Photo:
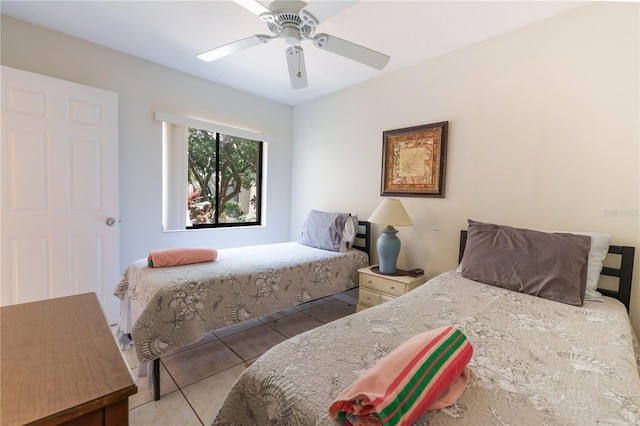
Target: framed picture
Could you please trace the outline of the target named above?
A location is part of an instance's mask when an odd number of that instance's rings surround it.
[[[383,131],[383,147],[381,195],[417,197],[437,197],[444,198],[446,154],[448,121],[437,123],[387,131]]]

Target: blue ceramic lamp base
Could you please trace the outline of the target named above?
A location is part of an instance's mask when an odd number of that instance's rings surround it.
[[[401,246],[400,240],[396,235],[398,231],[391,226],[387,226],[380,232],[382,232],[378,239],[376,244],[379,258],[379,269],[381,273],[392,274],[396,272],[396,265]]]

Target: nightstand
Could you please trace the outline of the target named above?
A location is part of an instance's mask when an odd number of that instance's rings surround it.
[[[373,265],[358,270],[359,274],[359,302],[357,306],[358,311],[383,303],[401,296],[423,284],[426,280],[425,276],[414,277],[408,276],[385,275],[373,272],[372,268],[378,265]]]

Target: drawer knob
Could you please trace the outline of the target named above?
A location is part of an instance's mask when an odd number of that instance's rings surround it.
[[[395,291],[395,287],[393,286],[390,287],[391,291]]]
[[[370,302],[371,299],[368,297],[366,299],[367,302]]]
[[[370,280],[367,281],[369,282],[367,283],[372,284],[372,281]]]

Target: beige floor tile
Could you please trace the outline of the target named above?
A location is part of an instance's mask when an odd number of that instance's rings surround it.
[[[342,294],[349,297],[354,298],[357,300],[359,296],[359,287],[355,287],[340,293]]]
[[[262,325],[262,322],[256,319],[255,320],[251,320],[225,327],[218,330],[214,331],[214,333],[217,337],[221,339],[228,336],[244,331],[257,326]]]
[[[267,323],[268,326],[283,334],[289,338],[301,333],[317,327],[324,324],[323,322],[304,313],[298,311],[298,313]]]
[[[253,320],[227,327],[216,331],[195,344],[184,347],[163,355],[161,365],[161,387],[162,399],[154,402],[147,386],[147,378],[137,379],[138,393],[129,399],[131,425],[192,425],[211,424],[228,391],[239,375],[263,353],[277,344],[300,333],[355,312],[357,301],[357,289],[313,301]],[[137,377],[135,349],[122,352],[133,373]]]
[[[124,358],[126,362],[130,369],[136,368],[138,365],[138,363],[135,348],[131,348],[131,349],[123,351],[122,352]]]
[[[220,341],[217,340],[212,342],[197,346],[187,351],[183,351],[163,359],[162,362],[177,384],[181,388],[191,384],[238,364],[244,362]]]
[[[323,304],[327,303],[333,300],[332,298],[320,298],[322,299],[318,299],[295,306],[294,308],[300,311],[305,311],[313,307]]]
[[[159,401],[152,401],[129,411],[129,424],[132,426],[174,425],[189,426],[202,426],[202,422],[198,418],[180,391],[176,391],[162,397]]]
[[[304,311],[307,314],[323,322],[327,323],[351,314],[355,313],[356,309],[355,305],[348,304],[339,300],[335,300],[328,303],[316,306]]]
[[[192,349],[200,345],[214,341],[218,340],[218,338],[215,334],[211,333],[206,335],[199,341],[195,343],[176,348],[165,353],[160,356],[161,359],[175,354],[183,351]]]
[[[138,378],[138,372],[137,368],[132,369],[132,374],[136,382],[138,389],[137,393],[129,397],[129,410],[147,403],[153,400],[152,394],[149,390],[147,377]],[[160,388],[161,398],[170,393],[177,391],[178,387],[161,362],[160,369]]]
[[[210,425],[222,404],[227,393],[235,381],[246,368],[245,364],[241,364],[216,374],[186,387],[182,389],[184,395],[199,417],[205,425]]]
[[[260,355],[277,344],[287,339],[286,337],[265,325],[257,327],[220,339],[245,361]]]
[[[250,359],[245,362],[244,364],[247,368],[251,366],[260,356],[256,356],[256,357]]]
[[[357,289],[353,289],[340,293],[331,296],[335,299],[337,299],[347,303],[357,305],[359,296],[358,293],[358,289],[356,288]]]
[[[266,323],[279,319],[292,315],[299,312],[299,311],[292,307],[291,307],[275,313],[264,316],[257,319],[263,323]]]

